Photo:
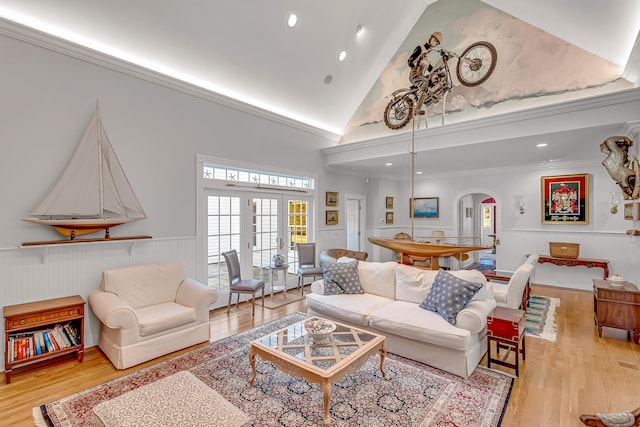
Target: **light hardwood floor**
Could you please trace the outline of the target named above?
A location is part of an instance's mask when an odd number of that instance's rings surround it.
[[[526,338],[527,357],[519,376],[515,381],[508,406],[503,419],[503,426],[580,426],[579,415],[583,413],[614,412],[633,409],[640,406],[640,346],[632,343],[624,332],[606,329],[602,338],[597,337],[593,320],[593,298],[590,292],[533,285],[533,294],[560,297],[561,303],[557,310],[558,339],[555,343],[535,338]],[[95,347],[87,348],[83,363],[71,361],[32,371],[15,371],[10,384],[0,384],[0,426],[33,426],[32,408],[154,363],[158,360],[121,371],[115,370],[106,357]],[[290,313],[307,310],[303,300],[275,309],[256,309],[255,320],[251,318],[251,304],[243,303],[227,317],[225,309],[213,310],[211,317],[211,337],[212,341],[243,331]],[[176,352],[161,359],[181,353]]]

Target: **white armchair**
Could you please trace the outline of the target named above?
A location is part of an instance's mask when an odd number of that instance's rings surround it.
[[[91,292],[88,298],[89,305],[101,324],[99,346],[117,369],[124,369],[155,358],[208,340],[210,336],[209,313],[209,306],[217,300],[218,292],[199,282],[187,277],[184,262],[146,265],[103,271],[100,288]]]
[[[515,309],[526,309],[527,302],[525,289],[528,286],[529,280],[534,268],[533,264],[525,263],[518,267],[510,278],[497,276],[490,278],[489,282],[491,285],[494,297],[498,306],[508,307]]]

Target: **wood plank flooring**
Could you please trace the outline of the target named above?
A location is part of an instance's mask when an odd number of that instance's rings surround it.
[[[583,413],[603,413],[630,410],[640,406],[640,346],[632,343],[625,332],[605,328],[602,339],[598,337],[593,323],[593,300],[591,292],[533,285],[533,294],[560,297],[561,303],[557,310],[558,339],[555,343],[535,338],[526,338],[527,358],[521,368],[520,377],[515,380],[510,400],[503,419],[503,426],[580,426],[579,416]],[[31,371],[15,371],[10,384],[4,384],[4,374],[0,386],[0,426],[33,426],[32,408],[103,382],[156,362],[157,360],[122,371],[116,370],[96,346],[86,349],[83,363],[71,361]],[[251,316],[251,304],[243,303],[228,316],[225,308],[212,311],[211,318],[211,337],[212,341],[246,330],[293,312],[307,310],[304,300],[274,309],[263,309],[257,306],[255,320]],[[161,358],[174,356],[185,350]]]

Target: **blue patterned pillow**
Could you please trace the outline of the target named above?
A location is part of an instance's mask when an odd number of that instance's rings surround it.
[[[358,261],[351,261],[353,262],[337,263],[322,263],[321,265],[323,272],[325,286],[324,295],[349,294],[363,294],[364,292],[361,287],[359,280],[357,265],[358,265]]]
[[[435,277],[434,282],[426,298],[420,305],[421,308],[436,312],[451,324],[455,325],[457,314],[466,307],[473,297],[482,287],[482,283],[475,283],[464,280],[444,270],[440,270]]]

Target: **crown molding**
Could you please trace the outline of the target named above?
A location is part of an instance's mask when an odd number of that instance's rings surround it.
[[[234,99],[218,93],[135,64],[48,34],[0,17],[0,34],[58,53],[139,79],[229,108],[312,134],[320,136],[334,142],[339,142],[341,135],[304,123]]]

